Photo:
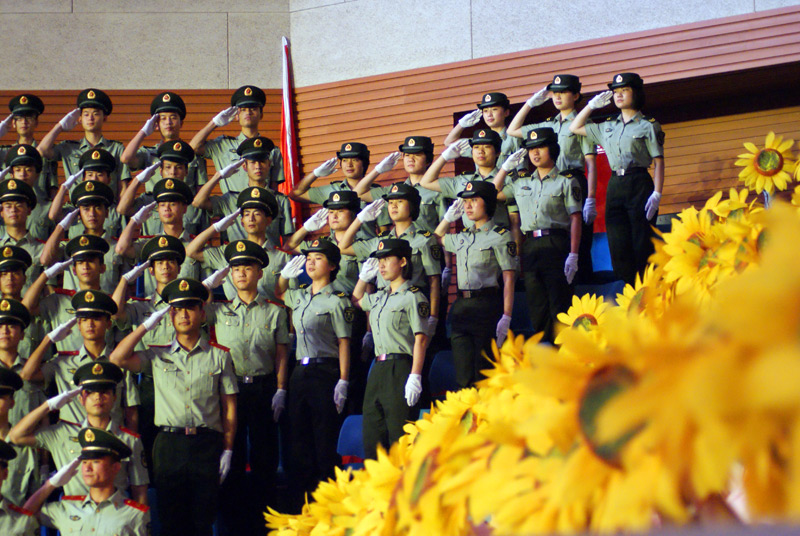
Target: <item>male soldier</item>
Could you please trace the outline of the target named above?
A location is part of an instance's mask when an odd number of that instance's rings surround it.
[[[0,370],[14,371],[17,375],[21,372],[27,359],[31,352],[30,341],[25,339],[25,332],[31,321],[30,313],[21,302],[16,299],[4,297],[0,300]],[[12,422],[17,422],[25,415],[39,405],[44,398],[41,382],[25,381],[22,389],[16,392],[10,418]],[[21,354],[20,349],[24,344],[26,351]]]
[[[115,486],[125,494],[130,486],[130,496],[138,502],[146,504],[148,480],[142,442],[136,433],[119,425],[112,417],[112,412],[120,385],[124,380],[126,374],[117,366],[108,362],[91,362],[78,367],[71,381],[79,387],[62,393],[48,400],[18,422],[8,436],[14,444],[45,449],[50,452],[57,467],[61,468],[70,464],[78,453],[77,444],[80,431],[88,426],[107,431],[125,444],[132,452],[130,459],[122,463],[122,470],[116,475]],[[72,400],[77,400],[85,410],[86,418],[73,423],[63,419],[52,425],[46,424],[49,414],[62,408]],[[86,483],[76,479],[66,484],[64,491],[67,495],[85,494],[88,490]]]
[[[0,233],[0,248],[8,246],[18,247],[26,251],[30,258],[25,269],[24,276],[26,283],[35,280],[42,271],[39,259],[43,249],[43,243],[35,238],[28,230],[28,223],[31,219],[31,213],[36,204],[36,198],[33,190],[27,183],[14,179],[0,181],[0,213],[5,224]]]
[[[16,505],[12,502],[2,493],[0,493],[0,533],[5,535],[22,536],[38,536],[38,523],[33,513],[26,510]],[[6,486],[6,481],[9,477],[10,465],[17,456],[15,449],[10,445],[4,441],[0,440],[0,484],[4,493]]]
[[[5,158],[5,170],[0,173],[0,178],[6,177],[14,180],[15,184],[24,183],[35,193],[32,201],[27,201],[27,218],[25,222],[25,228],[35,239],[44,240],[48,237],[52,229],[52,223],[47,216],[50,205],[49,197],[36,194],[36,181],[42,169],[43,163],[42,159],[36,148],[31,145],[15,145],[8,152]],[[8,225],[5,221],[5,215],[3,221],[4,225]]]
[[[161,428],[154,444],[154,479],[160,499],[159,510],[163,534],[211,535],[213,523],[218,510],[220,485],[230,469],[237,421],[236,408],[237,381],[229,350],[208,340],[201,328],[206,319],[204,303],[209,297],[208,289],[199,281],[181,278],[170,283],[163,289],[162,296],[171,307],[159,310],[119,343],[111,356],[111,362],[138,373],[148,362],[152,368],[155,386],[155,424]],[[175,337],[170,345],[162,347],[153,346],[142,352],[135,352],[135,348],[147,331],[151,329],[169,312],[175,331]]]
[[[106,430],[88,427],[81,430],[78,439],[82,448],[80,456],[65,466],[44,484],[25,504],[25,508],[36,514],[43,525],[57,529],[63,534],[96,534],[101,535],[124,534],[134,536],[150,536],[150,516],[148,507],[125,497],[122,491],[115,486],[115,479],[122,469],[121,460],[131,456],[131,449],[122,441]],[[60,501],[45,503],[46,499],[56,488],[67,484],[80,469],[83,481],[89,489],[88,495],[64,495]]]
[[[216,169],[221,170],[238,160],[237,148],[247,139],[259,136],[259,123],[263,117],[263,108],[266,102],[266,95],[260,88],[248,85],[240,87],[231,97],[231,106],[219,113],[202,129],[193,137],[190,143],[198,155],[212,159]],[[268,181],[271,185],[283,182],[283,163],[280,150],[275,146],[270,153],[270,177]],[[230,191],[237,193],[243,190],[248,182],[246,174],[239,170],[222,181],[220,187],[223,194]],[[208,136],[218,127],[223,127],[237,117],[242,130],[237,138],[223,135],[207,142]]]
[[[1,484],[0,497],[7,499],[16,505],[21,504],[33,493],[38,485],[39,473],[39,457],[37,451],[31,447],[15,445],[13,447],[15,454],[12,461],[8,462],[3,468],[0,463],[0,472],[5,468],[6,474]],[[15,406],[16,399],[23,387],[23,381],[17,373],[10,369],[0,367],[0,442],[9,441],[10,429],[17,420],[10,419],[10,414]],[[2,527],[2,517],[0,513],[0,527]]]
[[[109,184],[116,195],[120,194],[120,181],[130,180],[130,173],[127,167],[121,164],[120,158],[124,148],[120,142],[108,140],[102,135],[102,128],[107,117],[111,114],[113,106],[110,98],[102,90],[90,88],[82,91],[77,98],[77,108],[66,115],[54,126],[42,140],[39,146],[39,151],[44,158],[53,160],[57,158],[61,160],[65,175],[72,176],[79,170],[79,160],[82,155],[91,149],[105,149],[115,158],[116,165]],[[82,140],[68,140],[56,143],[57,138],[62,132],[71,130],[80,123],[85,132]]]

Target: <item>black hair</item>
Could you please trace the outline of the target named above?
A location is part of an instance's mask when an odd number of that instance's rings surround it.
[[[410,280],[413,274],[414,269],[411,254],[403,256],[398,258],[406,259],[407,263],[402,269],[401,273],[402,277],[406,280]]]
[[[646,102],[644,88],[642,87],[631,87],[633,94],[632,102],[632,106],[635,110],[640,111],[644,108]]]
[[[558,160],[561,150],[560,146],[557,141],[553,141],[549,143],[548,142],[547,146],[549,150],[550,157],[554,163]]]

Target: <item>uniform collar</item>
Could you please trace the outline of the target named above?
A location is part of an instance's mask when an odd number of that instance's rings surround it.
[[[331,295],[335,290],[332,285],[332,282],[327,285],[321,289],[315,294],[313,294],[314,296],[322,294],[329,295]],[[311,293],[311,289],[312,287],[310,284],[307,288],[309,289],[309,293]]]
[[[237,293],[233,300],[231,302],[231,309],[237,309],[241,307],[247,308],[252,305],[257,306],[263,305],[266,300],[261,294],[257,294],[256,298],[252,301],[250,305],[244,303],[241,299]]]
[[[397,236],[397,238],[402,238],[406,236],[413,237],[416,235],[417,231],[416,225],[412,222],[410,226],[400,235]],[[396,232],[396,228],[392,228],[392,232]]]
[[[616,118],[616,122],[620,122],[627,124],[637,122],[644,117],[641,111],[637,111],[637,113],[626,123],[624,122],[623,118],[622,113],[619,113]]]
[[[465,230],[471,233],[476,234],[482,232],[488,232],[494,228],[494,223],[493,219],[489,219],[483,227],[479,228],[475,225],[472,226]]]
[[[262,248],[266,250],[268,252],[276,248],[277,246],[270,241],[269,236],[267,236],[262,244]]]
[[[395,294],[403,292],[407,290],[412,286],[410,280],[406,280],[403,284],[398,287],[396,291],[392,292],[391,294]]]
[[[30,244],[34,242],[34,240],[28,231],[22,238],[18,240],[13,239],[6,231],[4,226],[0,231],[0,243],[5,244],[17,245],[24,244]]]
[[[573,111],[564,118],[563,117],[560,112],[557,113],[555,117],[559,122],[560,123],[564,123],[564,122],[573,120],[576,116],[577,112],[574,108]]]
[[[501,140],[505,141],[508,135],[507,133],[507,129],[508,128],[504,127],[500,130],[498,131],[494,131],[498,133],[501,139]]]
[[[560,173],[558,166],[554,166],[546,176],[540,178],[538,169],[535,170],[531,178],[537,179],[543,182],[546,180],[556,178]]]
[[[196,346],[190,350],[186,350],[178,343],[177,338],[174,338],[172,343],[170,347],[170,353],[175,353],[180,351],[184,351],[188,356],[194,352],[199,348],[201,351],[205,352],[209,350],[210,344],[208,340],[202,333]]]
[[[87,150],[96,147],[104,147],[108,146],[108,140],[103,136],[101,136],[97,144],[93,145],[95,146],[90,145],[86,137],[82,138],[79,149],[83,150]]]
[[[24,365],[24,362],[19,354],[17,353],[14,359],[10,368],[10,370],[14,370],[16,368],[15,367]],[[5,366],[1,361],[0,363],[0,368],[6,367]]]
[[[119,427],[112,418],[111,420],[110,418],[108,426],[103,430],[107,431],[116,436],[119,435]],[[83,420],[81,425],[81,429],[86,428],[90,426],[88,422],[88,417]]]
[[[97,503],[97,507],[107,502],[112,504],[116,508],[120,508],[124,505],[126,498],[120,491],[119,489],[115,489],[115,492],[107,499],[98,504]],[[84,509],[88,505],[93,505],[95,504],[91,497],[90,493],[87,493],[81,505]]]
[[[165,303],[162,298],[158,292],[153,292],[153,294],[151,297],[149,302],[151,306],[155,309],[162,303]]]
[[[107,343],[102,352],[96,359],[91,356],[86,348],[84,343],[81,347],[79,354],[79,360],[88,359],[92,361],[108,361],[109,347]]]
[[[236,139],[239,143],[240,144],[245,141],[249,139],[244,133],[240,131],[239,135],[236,138]]]

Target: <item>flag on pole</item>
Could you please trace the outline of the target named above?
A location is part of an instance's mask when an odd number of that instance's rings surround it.
[[[299,163],[297,145],[297,138],[294,120],[294,104],[293,99],[294,93],[293,76],[289,41],[286,37],[282,37],[282,60],[283,65],[282,92],[281,131],[280,147],[284,169],[284,181],[279,186],[279,191],[288,196],[294,188],[299,178]],[[291,201],[292,214],[296,225],[301,225],[301,217],[299,203]]]

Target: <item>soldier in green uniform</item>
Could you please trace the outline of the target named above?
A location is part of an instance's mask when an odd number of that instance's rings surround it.
[[[159,496],[159,516],[164,534],[211,535],[213,523],[218,510],[220,485],[230,469],[237,421],[237,380],[228,348],[209,341],[202,331],[202,325],[206,320],[204,303],[209,297],[208,289],[198,280],[179,278],[164,287],[162,297],[171,307],[159,310],[119,343],[111,356],[111,362],[135,372],[140,372],[145,364],[149,364],[153,372],[155,387],[155,423],[160,429],[154,444],[154,480]],[[153,346],[142,352],[134,351],[146,332],[150,330],[169,313],[175,330],[175,337],[170,345],[158,347]]]
[[[0,232],[0,247],[17,247],[26,251],[29,256],[24,273],[25,283],[24,288],[28,287],[28,282],[35,280],[42,271],[40,259],[44,244],[29,232],[28,227],[32,212],[36,205],[36,198],[33,190],[27,183],[14,179],[0,181],[0,212],[5,224]],[[9,253],[14,251],[9,249]]]
[[[530,129],[523,149],[509,158],[495,179],[499,198],[515,198],[520,211],[525,239],[522,249],[523,276],[531,321],[535,332],[544,332],[544,340],[552,342],[558,314],[568,310],[573,293],[573,281],[578,269],[581,228],[582,191],[578,180],[570,174],[562,174],[556,164],[560,151],[559,137],[550,127]],[[537,169],[532,173],[513,171],[526,156]],[[506,183],[506,176],[510,171],[513,177]]]
[[[552,128],[558,137],[560,153],[555,163],[562,175],[574,177],[580,185],[584,202],[578,272],[575,279],[576,283],[591,283],[593,272],[591,253],[591,247],[593,235],[593,222],[597,214],[596,209],[596,146],[585,137],[574,134],[569,130],[569,126],[577,114],[575,106],[582,99],[581,90],[582,85],[578,77],[570,74],[554,75],[553,81],[537,92],[525,103],[509,125],[508,131],[511,136],[526,140],[530,131],[536,128]],[[525,125],[525,120],[529,112],[534,108],[543,104],[550,99],[559,113],[542,121]]]
[[[335,467],[340,461],[336,448],[341,421],[340,415],[347,401],[350,369],[350,340],[354,310],[345,293],[335,291],[331,284],[339,270],[341,254],[339,248],[331,241],[318,239],[302,250],[303,256],[294,257],[282,270],[276,286],[276,295],[293,311],[292,320],[297,337],[296,364],[289,382],[289,417],[291,432],[291,454],[290,479],[293,489],[294,506],[299,509],[303,494],[314,490],[319,482],[333,476]],[[304,267],[312,282],[297,289],[289,289],[289,281],[298,277]],[[286,391],[278,390],[274,408],[282,408]]]
[[[491,339],[496,338],[498,346],[502,345],[510,325],[518,263],[516,244],[507,228],[495,225],[492,219],[497,205],[497,191],[492,183],[480,180],[468,182],[459,195],[460,199],[448,208],[444,218],[437,228],[435,234],[445,249],[456,255],[458,295],[449,312],[451,327],[451,344],[455,361],[456,379],[460,386],[467,387],[481,379],[481,371],[489,364],[484,355],[492,355]],[[447,234],[451,224],[461,218],[464,213],[474,224],[457,234]]]
[[[0,297],[11,300],[22,301],[23,292],[29,285],[25,274],[32,262],[31,258],[27,251],[17,246],[3,246],[0,250]],[[46,334],[39,318],[32,318],[17,348],[17,354],[27,357],[38,345]],[[40,391],[42,386],[25,384],[26,392],[30,387],[35,391]]]
[[[228,264],[224,257],[224,246],[204,247],[214,236],[230,227],[241,214],[241,225],[247,234],[246,239],[261,245],[268,255],[269,263],[263,270],[263,276],[259,284],[259,293],[271,300],[275,299],[274,288],[280,271],[291,256],[280,249],[278,245],[271,242],[267,235],[267,230],[280,209],[275,196],[268,190],[257,187],[247,187],[237,196],[237,210],[215,223],[195,237],[186,248],[186,254],[201,263],[204,268],[214,270],[225,268]],[[229,277],[224,283],[225,295],[230,299],[236,296],[237,292]]]
[[[117,394],[127,375],[117,366],[106,361],[85,363],[76,370],[72,377],[72,383],[77,386],[50,399],[35,409],[16,424],[9,434],[14,444],[44,449],[50,452],[57,467],[61,468],[70,464],[79,453],[78,438],[80,431],[89,426],[107,431],[125,444],[132,452],[130,458],[122,463],[121,471],[116,475],[115,486],[141,504],[146,504],[149,480],[146,468],[142,441],[136,433],[122,426],[112,418],[112,411],[116,403]],[[47,422],[50,413],[63,408],[72,401],[77,402],[83,409],[86,417],[76,422],[61,420],[52,425]],[[81,479],[75,479],[66,484],[64,492],[68,495],[84,494],[89,490]]]
[[[221,170],[240,159],[237,149],[245,140],[259,136],[259,124],[263,117],[263,108],[266,102],[266,95],[259,87],[247,85],[237,89],[231,97],[231,107],[219,113],[202,129],[193,137],[190,143],[198,155],[212,159],[216,169]],[[242,170],[238,170],[227,177],[219,184],[223,194],[230,192],[239,193],[248,185],[248,178]],[[267,182],[272,185],[283,182],[283,162],[280,150],[274,146],[270,153],[270,177]],[[209,141],[206,140],[216,128],[225,126],[237,117],[241,128],[240,134],[235,137],[223,135]]]
[[[28,203],[28,217],[25,221],[25,228],[35,240],[46,240],[52,230],[52,223],[47,216],[50,205],[49,197],[36,193],[36,183],[37,177],[41,176],[44,163],[37,149],[31,145],[15,145],[9,149],[4,160],[8,172],[5,176],[9,179],[13,179],[16,184],[23,183],[30,187],[34,194],[33,200]],[[6,223],[7,216],[3,216],[3,224],[13,226],[19,225],[12,221]],[[0,179],[4,173],[0,171]]]
[[[294,233],[294,221],[292,216],[290,199],[283,194],[270,189],[270,175],[271,158],[276,146],[269,138],[258,136],[244,140],[236,150],[241,159],[218,172],[198,191],[192,206],[208,211],[213,217],[221,218],[235,211],[238,194],[230,191],[219,196],[211,195],[219,180],[237,172],[240,165],[246,173],[248,180],[247,187],[257,187],[270,190],[277,200],[279,209],[267,231],[268,237],[272,243],[277,244]],[[226,231],[229,241],[244,239],[246,234],[240,223],[236,222]]]
[[[0,492],[0,533],[12,536],[37,536],[39,532],[39,525],[33,513],[16,505],[5,495],[6,483],[9,477],[10,465],[17,456],[16,450],[5,441],[0,440],[0,485],[2,485],[2,492]]]
[[[28,497],[35,491],[39,481],[39,454],[34,448],[21,445],[12,445],[15,452],[13,459],[8,460],[4,468],[6,472],[5,477],[0,484],[0,495],[15,505],[23,504]],[[16,404],[16,400],[23,387],[23,381],[15,371],[0,366],[0,442],[11,441],[9,437],[10,431],[14,423],[18,422],[16,418],[12,419],[11,414]],[[0,528],[3,524],[0,520]]]
[[[15,299],[3,297],[0,301],[0,371],[5,370],[12,371],[16,374],[20,374],[31,351],[31,347],[24,334],[31,326],[31,317],[29,312],[21,302]],[[14,402],[10,417],[11,422],[18,422],[21,418],[40,404],[45,398],[43,392],[43,383],[38,381],[26,381],[14,395]],[[24,354],[20,351],[23,346],[25,350]]]
[[[575,118],[570,126],[572,133],[588,137],[591,143],[602,145],[607,155],[612,172],[606,195],[606,212],[605,217],[612,265],[617,276],[628,284],[634,284],[637,273],[643,273],[649,257],[654,251],[653,232],[663,189],[665,168],[663,147],[665,136],[657,120],[640,113],[645,103],[645,97],[642,78],[637,73],[621,73],[616,75],[608,86],[610,90],[595,96]],[[613,97],[616,108],[620,109],[620,114],[602,123],[586,123],[593,110],[605,107]],[[652,162],[654,166],[653,178],[647,171]]]
[[[25,504],[25,508],[35,513],[43,525],[58,529],[61,534],[124,534],[134,536],[150,536],[150,519],[149,508],[145,505],[125,497],[122,490],[115,486],[116,476],[123,470],[121,461],[132,456],[131,449],[115,435],[103,429],[88,427],[81,430],[77,438],[82,448],[80,456],[65,466],[45,483]],[[70,482],[79,470],[89,494],[81,495],[66,495],[56,502],[45,503],[48,496],[57,488]]]
[[[375,364],[368,378],[363,408],[363,439],[366,458],[376,458],[378,444],[387,449],[403,435],[403,427],[407,421],[414,420],[418,413],[417,404],[422,391],[422,373],[426,350],[430,304],[421,290],[410,283],[413,272],[412,248],[405,238],[382,238],[362,268],[353,297],[360,308],[370,313],[370,323],[375,342]],[[379,273],[387,283],[386,287],[373,294],[366,294],[367,286]]]
[[[105,149],[115,158],[116,165],[111,175],[109,184],[116,196],[120,194],[121,182],[130,180],[130,173],[127,167],[119,162],[124,148],[121,142],[106,139],[102,133],[103,126],[113,107],[111,100],[105,92],[93,87],[80,92],[77,98],[77,108],[66,115],[55,125],[42,140],[38,148],[44,158],[52,160],[61,160],[65,176],[71,176],[79,171],[79,158],[91,149]],[[68,140],[55,143],[61,132],[72,130],[80,123],[84,131],[84,137],[80,140]]]
[[[238,293],[231,302],[215,302],[206,307],[209,324],[214,326],[216,341],[229,348],[238,382],[237,429],[230,474],[223,485],[222,518],[225,530],[231,534],[254,534],[264,527],[262,513],[268,504],[274,504],[275,479],[279,461],[277,420],[271,406],[277,389],[286,390],[288,370],[288,318],[285,308],[269,301],[258,293],[258,284],[269,261],[266,251],[258,244],[245,240],[237,240],[225,246],[224,255],[230,267],[231,279]],[[250,486],[245,479],[246,465],[250,467]],[[272,412],[274,418],[265,417]]]

